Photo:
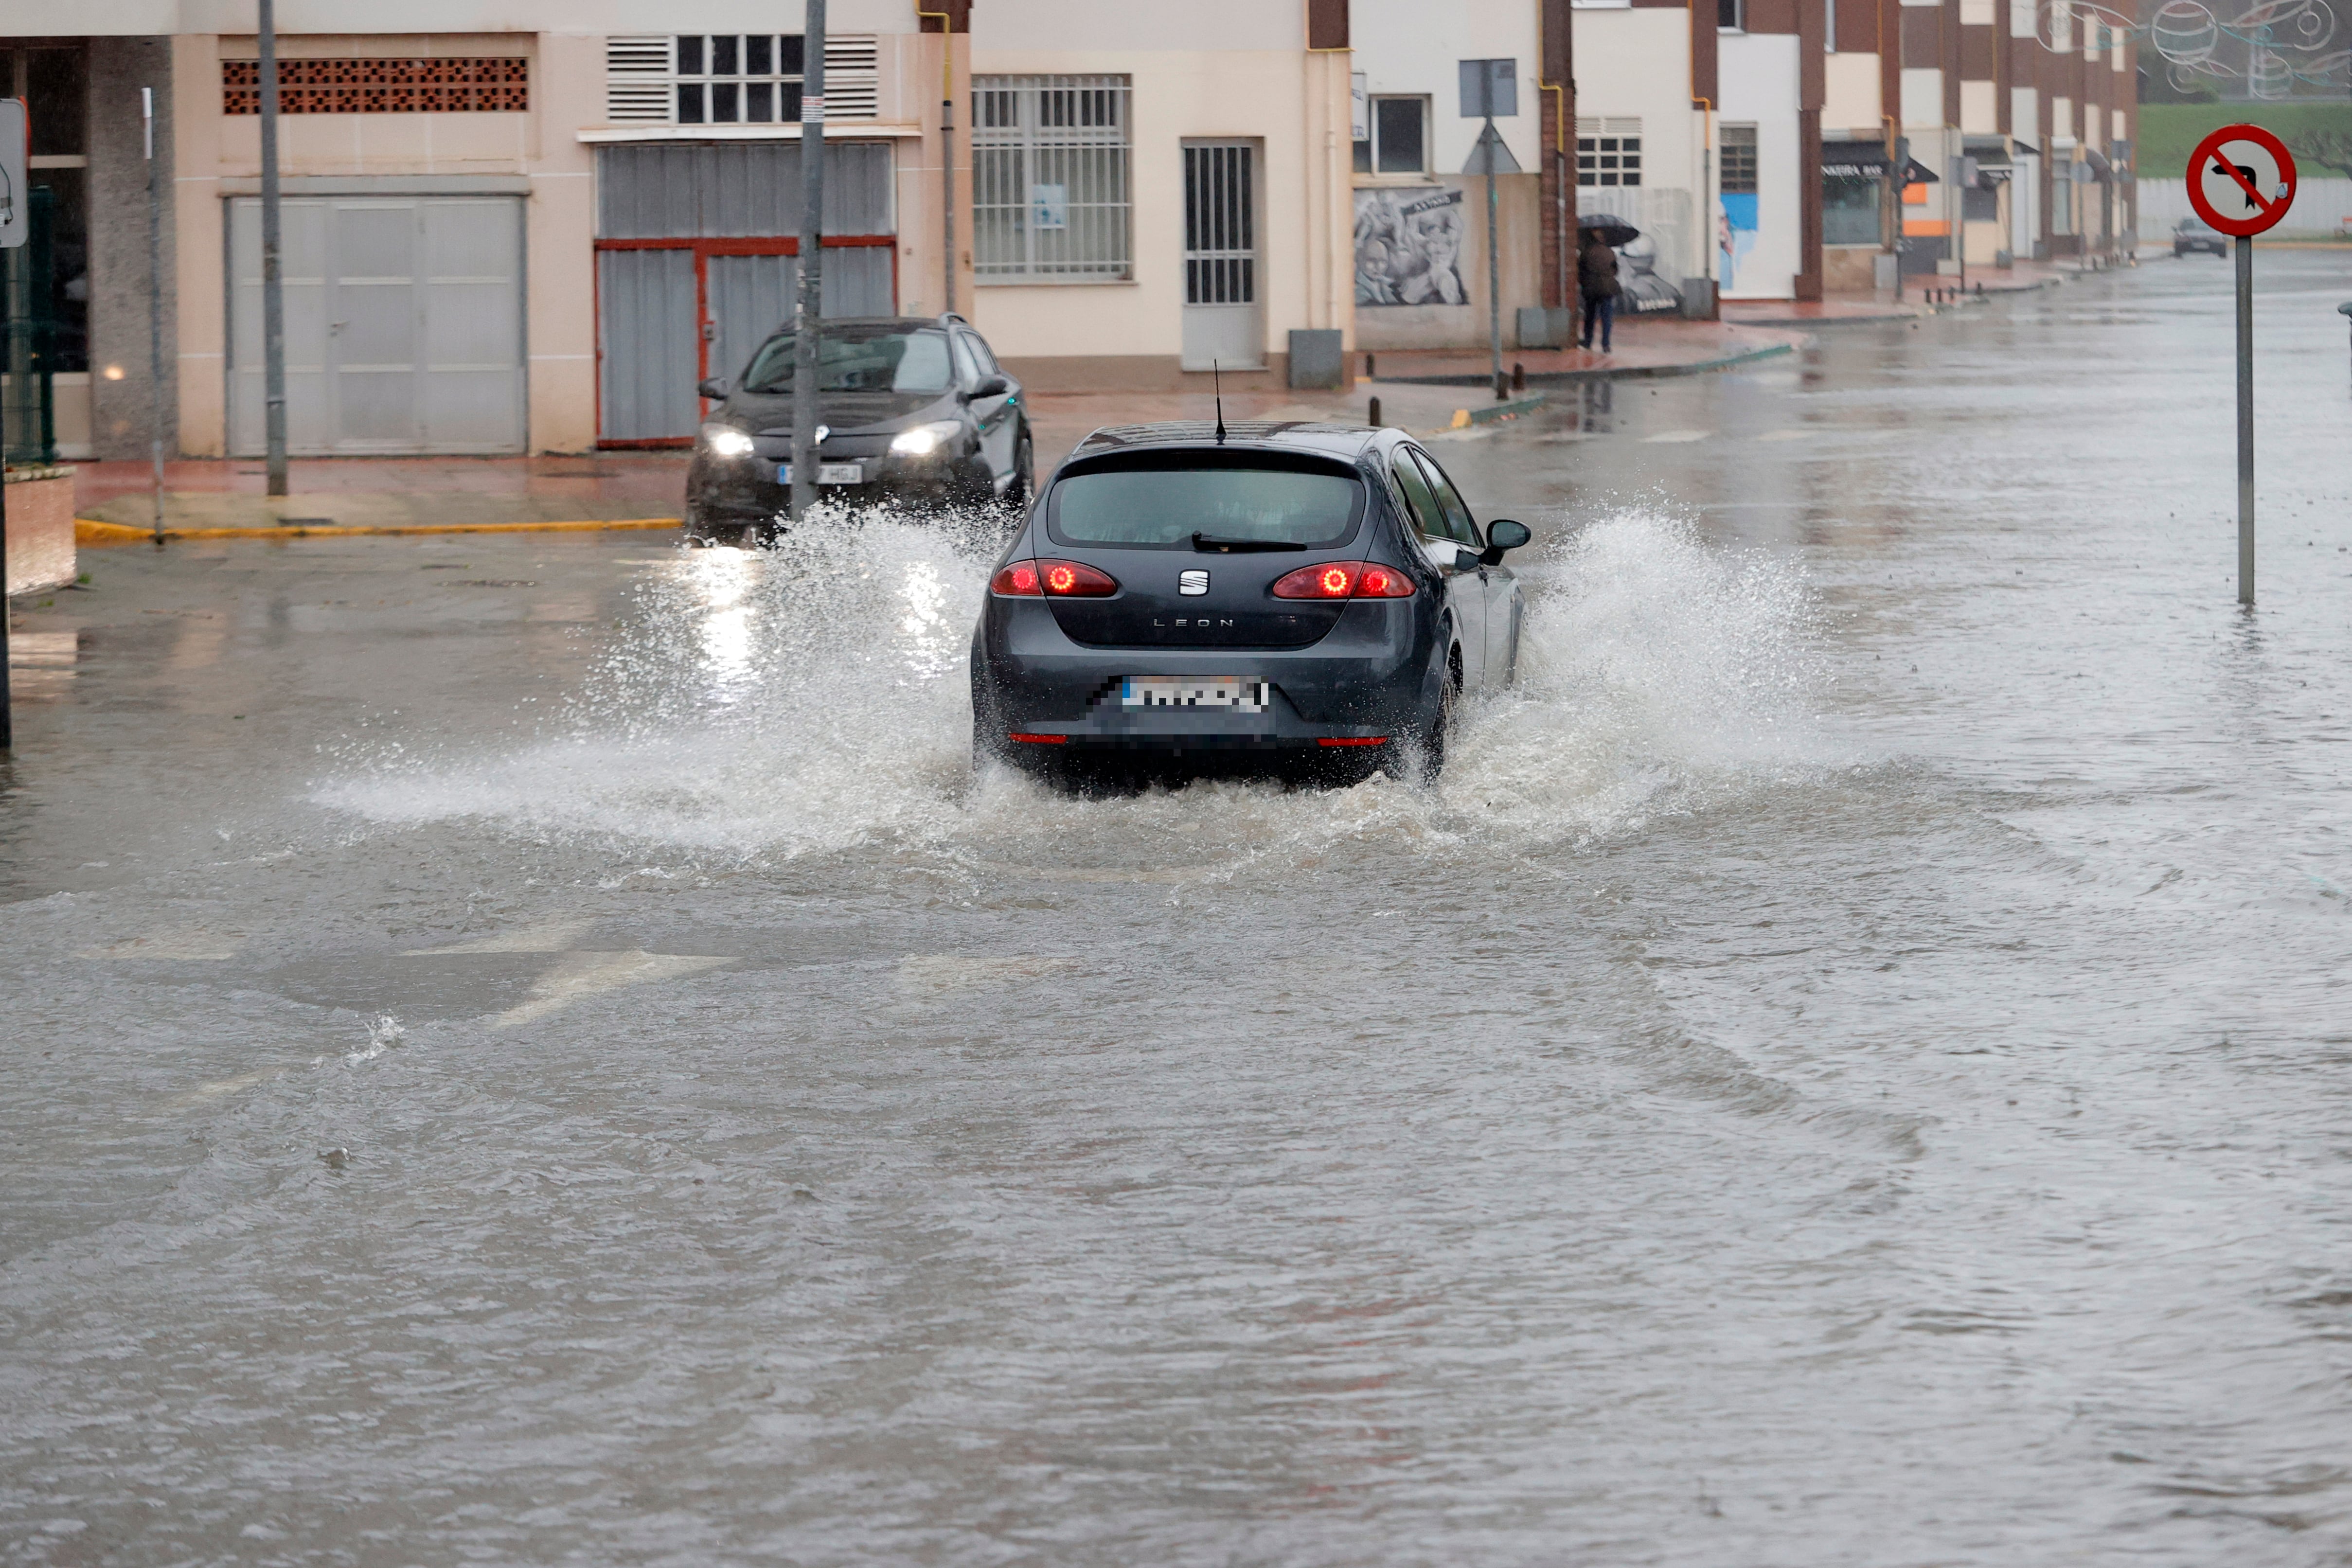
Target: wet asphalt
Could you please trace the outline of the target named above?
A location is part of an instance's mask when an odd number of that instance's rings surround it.
[[[2350,252],[2262,252],[2262,602],[2235,605],[2228,267],[2171,260],[1921,322],[1847,326],[1738,374],[1568,391],[1544,416],[1432,443],[1480,511],[1533,526],[1522,683],[1471,708],[1444,777],[1318,792],[1231,782],[1083,799],[970,768],[964,667],[987,531],[870,520],[803,532],[774,552],[682,552],[650,535],[328,540],[91,552],[89,587],[18,605],[18,752],[0,784],[0,1557],[49,1563],[2325,1563],[2350,1554],[2352,974],[2352,538]]]

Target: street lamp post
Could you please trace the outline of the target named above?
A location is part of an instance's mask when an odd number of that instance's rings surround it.
[[[805,517],[816,503],[820,441],[817,436],[819,399],[824,173],[825,0],[806,0],[804,72],[799,160],[804,201],[798,248],[790,506],[794,520]]]
[[[274,0],[258,0],[258,58],[261,174],[261,226],[267,494],[285,497],[289,492],[278,142],[279,98],[274,22]]]

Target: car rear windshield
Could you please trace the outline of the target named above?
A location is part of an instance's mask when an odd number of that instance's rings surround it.
[[[1072,544],[1192,548],[1195,535],[1219,542],[1319,546],[1339,543],[1352,532],[1360,509],[1363,485],[1350,474],[1332,468],[1266,463],[1228,466],[1190,460],[1154,465],[1129,464],[1066,475],[1054,486],[1051,521],[1053,532]]]
[[[920,330],[859,332],[825,331],[820,339],[819,388],[826,392],[876,392],[939,395],[952,384],[948,343],[941,330]],[[784,331],[761,345],[743,378],[743,389],[755,394],[788,393],[794,385],[796,334]]]

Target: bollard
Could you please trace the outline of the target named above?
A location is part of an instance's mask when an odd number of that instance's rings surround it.
[[[1376,363],[1374,354],[1369,352],[1365,354],[1364,363],[1364,375],[1367,380],[1376,379]]]
[[[1507,376],[1497,370],[1494,379],[1494,394],[1496,401],[1500,402],[1507,401],[1509,395]]]
[[[2347,319],[2347,325],[2352,325],[2352,301],[2347,301],[2337,306],[2339,313],[2345,315]]]
[[[1369,406],[1368,424],[1375,429],[1382,427],[1382,417],[1381,402],[1379,396],[1374,396],[1370,399]]]
[[[1511,390],[1516,393],[1525,392],[1527,382],[1523,363],[1515,361],[1511,372]]]

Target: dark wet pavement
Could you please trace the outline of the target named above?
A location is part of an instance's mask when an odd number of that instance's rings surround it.
[[[2263,254],[2263,602],[2248,616],[2233,600],[2227,268],[2170,261],[1932,321],[1839,328],[1801,355],[1720,377],[1593,390],[1550,417],[1433,444],[1480,508],[1538,529],[1522,688],[1475,708],[1443,780],[1318,794],[1231,784],[1081,801],[969,771],[963,658],[982,572],[971,542],[883,521],[807,535],[772,555],[671,552],[646,536],[312,541],[94,555],[94,590],[19,611],[37,647],[0,816],[0,1537],[10,1561],[1262,1563],[2318,1563],[2350,1552],[2349,1015],[2352,454],[2338,252]]]

